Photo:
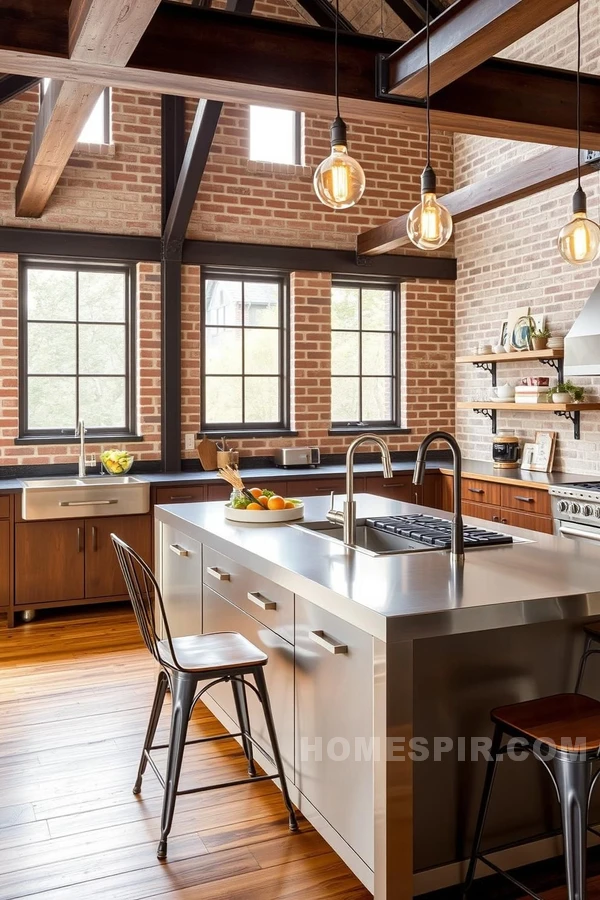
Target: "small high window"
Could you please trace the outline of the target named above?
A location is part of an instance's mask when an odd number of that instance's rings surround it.
[[[110,88],[106,88],[96,103],[90,115],[79,136],[78,141],[81,142],[95,144],[108,144],[111,140],[111,92]],[[41,86],[41,96],[43,97],[49,86],[50,82],[50,78],[43,78]]]
[[[302,165],[302,113],[291,110],[258,106],[250,106],[250,160],[285,164]]]

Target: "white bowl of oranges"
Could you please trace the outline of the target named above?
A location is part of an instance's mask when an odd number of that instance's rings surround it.
[[[250,493],[255,497],[255,502],[251,502],[245,494],[239,491],[234,491],[230,500],[225,506],[225,516],[228,520],[253,524],[264,524],[291,521],[302,518],[304,514],[304,505],[301,500],[283,497],[270,490],[255,487],[250,489]]]

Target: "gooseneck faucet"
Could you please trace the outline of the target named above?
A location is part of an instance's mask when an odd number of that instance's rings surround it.
[[[441,431],[434,431],[424,438],[418,450],[413,479],[413,484],[422,486],[424,479],[426,454],[429,447],[433,442],[443,441],[449,445],[453,458],[454,511],[451,540],[451,553],[455,558],[464,558],[464,532],[462,514],[461,491],[462,463],[462,456],[459,444],[451,434]]]
[[[80,438],[79,464],[78,467],[78,477],[85,477],[86,473],[85,439],[85,435],[86,431],[83,419],[79,419],[75,432],[75,436]]]
[[[350,445],[347,452],[346,471],[346,499],[343,506],[343,512],[333,509],[333,492],[332,496],[332,507],[327,514],[327,520],[343,525],[343,535],[344,545],[354,546],[356,542],[356,502],[354,498],[354,456],[357,448],[365,443],[375,443],[380,448],[384,478],[389,479],[393,477],[393,473],[389,448],[383,439],[374,434],[367,433],[356,438]]]

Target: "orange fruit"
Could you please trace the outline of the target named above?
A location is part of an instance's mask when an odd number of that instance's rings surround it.
[[[285,500],[284,503],[284,509],[291,509],[295,508],[295,504],[293,502],[289,500]]]
[[[285,508],[285,499],[278,495],[275,495],[268,499],[268,510],[281,510]]]
[[[249,492],[256,498],[258,498],[263,495],[262,494],[262,489],[261,489],[257,487],[249,488]]]
[[[245,509],[253,511],[258,510],[262,510],[265,508],[261,503],[257,502],[253,503],[250,503]]]

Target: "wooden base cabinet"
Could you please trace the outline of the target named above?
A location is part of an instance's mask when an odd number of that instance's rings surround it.
[[[134,515],[115,517],[103,517],[85,520],[85,599],[93,599],[127,594],[126,588],[110,535],[114,533],[128,544],[146,561],[151,562],[152,529],[150,517],[146,515]]]
[[[374,869],[374,833],[372,828],[374,803],[372,746],[373,724],[373,642],[371,636],[306,600],[296,595],[296,784],[300,791],[370,868]]]

